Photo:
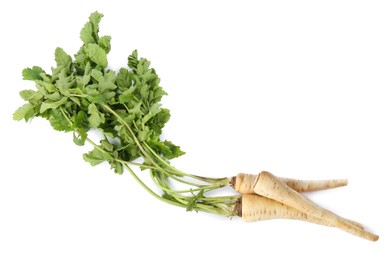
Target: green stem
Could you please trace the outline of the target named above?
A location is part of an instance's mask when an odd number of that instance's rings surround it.
[[[140,167],[145,167],[143,168],[157,170],[159,169],[156,167],[144,164],[132,162],[133,161],[126,161],[119,159],[117,159],[115,160],[123,164],[127,164]]]
[[[161,201],[177,206],[182,207],[186,207],[186,206],[182,204],[162,197],[150,189],[135,173],[127,164],[123,164],[123,165],[130,173],[143,188],[150,194]]]
[[[127,122],[122,119],[117,113],[108,106],[104,104],[101,104],[101,106],[115,116],[120,123],[128,130],[132,138],[143,155],[146,158],[156,167],[161,171],[164,171],[151,157],[144,149],[131,128],[127,123]]]
[[[161,163],[166,167],[172,170],[171,174],[172,173],[181,176],[185,176],[189,177],[206,182],[215,182],[222,183],[226,186],[228,183],[228,178],[217,178],[219,179],[212,178],[208,178],[190,174],[184,172],[177,169],[168,163],[164,160],[145,142],[143,143],[150,153]],[[166,172],[166,170],[159,166],[147,152],[137,138],[130,126],[113,110],[108,106],[102,103],[101,106],[115,116],[120,123],[128,130],[131,136],[143,155],[156,167],[162,172]]]
[[[188,174],[175,168],[160,157],[147,143],[143,142],[146,148],[151,154],[151,155],[147,152],[139,141],[130,127],[117,113],[108,106],[104,104],[101,104],[102,107],[114,115],[117,119],[129,132],[131,136],[145,158],[149,160],[154,165],[148,165],[125,161],[118,159],[112,159],[122,164],[141,186],[150,194],[159,200],[178,207],[187,208],[193,197],[181,195],[183,193],[202,192],[200,191],[206,192],[220,188],[228,184],[227,178],[221,178],[217,179],[213,178],[209,178]],[[193,208],[193,210],[229,216],[234,215],[234,205],[237,200],[236,196],[225,197],[204,197],[199,200]],[[144,167],[151,170],[155,170],[164,175],[184,184],[197,187],[197,188],[182,190],[172,190],[166,178],[152,176],[155,184],[169,196],[166,197],[160,196],[148,187],[129,166],[130,165]],[[202,185],[187,181],[177,177],[176,176],[193,178],[208,183],[213,183],[213,185]],[[86,141],[101,152],[110,155],[111,158],[115,158],[110,152],[106,151],[87,137]],[[72,128],[73,123],[72,121],[62,107],[59,109]],[[164,167],[161,166],[154,161],[152,156],[156,158]],[[73,130],[77,133],[77,128]]]
[[[108,106],[104,104],[101,104],[101,106],[115,116],[120,123],[128,130],[131,135],[131,136],[138,147],[143,155],[149,159],[152,160],[143,148],[139,141],[130,127],[117,113]]]
[[[210,186],[198,188],[183,190],[172,190],[171,188],[167,188],[161,185],[153,178],[153,180],[157,186],[158,186],[163,190],[168,192],[177,194],[184,193],[189,193],[204,190],[205,192],[213,190],[218,188],[219,187],[211,186]]]
[[[116,159],[116,161],[117,161],[123,164],[123,163],[135,166],[142,167],[143,167],[150,170],[159,170],[159,168],[149,165],[137,163],[130,161],[125,161],[120,159]],[[181,183],[193,186],[201,187],[205,187],[208,185],[199,184],[187,181],[184,180],[179,178],[174,175],[170,174],[168,174],[169,177]],[[166,174],[166,172],[170,173],[171,172],[169,169],[165,169],[166,171],[162,173],[165,174]],[[91,141],[89,140],[87,139],[87,141]]]
[[[66,112],[64,111],[62,106],[60,106],[60,110],[63,115],[68,122],[69,126],[72,127],[73,125],[73,123],[70,119]]]
[[[101,148],[100,146],[95,143],[90,139],[87,137],[86,140],[88,142],[95,148],[101,152],[104,153],[109,154],[111,157],[111,154],[110,154],[106,151]]]
[[[148,150],[162,163],[172,171],[172,173],[173,173],[180,176],[185,176],[189,177],[206,182],[215,182],[224,183],[225,187],[228,183],[228,178],[208,178],[200,176],[189,174],[179,170],[174,167],[161,158],[146,142],[143,143]]]
[[[144,142],[144,144],[149,151],[165,166],[169,168],[174,171],[177,175],[193,177],[191,174],[188,174],[180,171],[175,168],[160,157],[148,144]]]

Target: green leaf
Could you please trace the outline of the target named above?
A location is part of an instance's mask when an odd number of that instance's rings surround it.
[[[100,38],[99,41],[98,45],[103,49],[104,49],[107,54],[110,52],[111,48],[111,36],[104,36]]]
[[[153,137],[149,138],[148,143],[150,146],[151,147],[156,150],[157,153],[160,154],[164,155],[165,154],[171,154],[171,151],[168,146],[167,146],[162,142],[160,141],[158,136],[151,136]]]
[[[75,86],[76,84],[76,80],[74,76],[74,75],[69,76],[67,75],[65,70],[63,69],[58,76],[58,79],[55,84],[58,89],[61,93],[63,95],[69,97],[70,95],[69,89]]]
[[[138,75],[140,75],[145,83],[149,80],[150,80],[156,76],[154,70],[150,69],[149,70],[150,63],[151,62],[144,58],[141,58],[138,62],[135,70]]]
[[[52,81],[52,76],[45,73],[45,72],[41,72],[43,73],[40,73],[40,77],[41,77],[43,82],[48,83],[50,83],[51,85]]]
[[[83,74],[86,66],[89,62],[89,60],[85,54],[84,45],[83,46],[74,57],[75,57],[75,61],[74,66],[75,64],[75,68],[78,74]]]
[[[57,89],[53,84],[46,82],[38,80],[35,81],[35,82],[40,85],[44,87],[49,93],[52,93],[56,91]]]
[[[93,38],[93,33],[92,24],[89,22],[87,22],[84,26],[80,32],[80,39],[85,43],[83,44],[95,43],[94,36]]]
[[[84,75],[82,76],[76,76],[76,79],[77,87],[82,88],[89,84],[90,80],[90,74],[92,70],[90,63],[91,62],[87,62],[84,69]]]
[[[146,126],[144,129],[144,130],[138,132],[138,140],[141,142],[145,141],[147,138],[150,132],[148,127]]]
[[[97,43],[98,37],[99,28],[99,24],[103,15],[97,12],[95,12],[91,14],[89,18],[89,22],[86,23],[82,29],[80,33],[80,37],[84,43],[84,44],[93,43]]]
[[[159,135],[158,136],[162,134],[162,129],[167,122],[169,121],[170,117],[170,113],[169,109],[163,108],[161,108],[159,113],[155,116],[148,122],[148,126],[154,131],[155,135]]]
[[[54,102],[50,101],[46,101],[43,103],[42,104],[40,109],[40,113],[42,113],[49,109],[55,109],[65,104],[68,100],[68,98],[67,97],[63,97],[61,100]]]
[[[70,97],[70,101],[71,100],[76,104],[79,106],[81,106],[81,103],[79,98],[77,97]]]
[[[79,129],[77,132],[73,132],[73,141],[76,145],[81,146],[83,146],[85,143],[87,136],[87,131],[84,129]]]
[[[123,92],[129,89],[132,85],[131,72],[124,68],[120,68],[119,72],[116,79],[116,83],[120,91],[121,90]]]
[[[87,95],[86,97],[89,102],[94,103],[104,103],[105,101],[105,99],[104,98],[96,88],[97,88],[97,85],[95,84],[90,84],[92,85],[88,85],[84,90],[84,91]]]
[[[57,101],[61,99],[61,96],[59,92],[58,91],[51,94],[48,94],[47,97],[47,99],[54,101]]]
[[[98,128],[100,124],[104,123],[105,121],[105,119],[104,114],[99,111],[94,103],[91,103],[88,107],[88,114],[90,114],[89,118],[88,119],[89,123],[92,128]]]
[[[132,69],[132,70],[136,70],[137,69],[138,61],[138,54],[137,50],[134,50],[130,56],[128,58],[128,67]]]
[[[89,83],[90,79],[90,75],[85,75],[83,76],[78,76],[76,77],[77,87],[82,88],[83,88]]]
[[[88,115],[83,111],[79,111],[76,116],[74,123],[75,128],[79,129],[83,129],[83,128],[87,129],[89,125],[88,119]]]
[[[85,52],[88,57],[95,63],[103,68],[106,68],[108,64],[106,52],[98,45],[94,43],[90,43],[85,46]]]
[[[145,83],[149,83],[156,79],[157,77],[157,76],[154,71],[153,69],[151,69],[147,70],[142,76],[142,80],[143,79]]]
[[[101,140],[101,147],[105,150],[109,152],[112,152],[114,148],[114,147],[111,143],[106,140]]]
[[[160,87],[155,87],[155,88],[149,95],[149,102],[153,102],[156,103],[160,101],[161,101],[162,97],[168,94]]]
[[[87,98],[88,101],[92,103],[99,104],[104,103],[106,101],[104,97],[102,96],[104,95],[96,94],[91,94],[93,95],[89,95]]]
[[[148,97],[149,93],[149,89],[148,85],[144,83],[145,84],[142,84],[139,91],[140,91],[141,97],[141,98],[146,99]]]
[[[116,93],[112,91],[108,92],[106,92],[102,94],[103,99],[106,101],[110,104],[111,104],[110,100],[114,97],[115,97]],[[114,101],[113,101],[114,103],[116,102]]]
[[[101,88],[101,91],[109,90],[113,90],[117,89],[117,87],[115,83],[116,79],[116,75],[114,71],[105,71],[104,74],[104,78],[103,82],[99,82],[99,88]]]
[[[123,166],[120,162],[116,161],[111,161],[110,164],[111,165],[111,169],[115,169],[114,170],[115,173],[120,175],[123,174]]]
[[[137,74],[142,75],[144,72],[144,67],[142,63],[140,61],[137,65],[137,66],[136,70]]]
[[[197,195],[194,194],[194,195],[192,199],[188,202],[187,206],[186,211],[192,211],[195,206],[196,208],[196,206],[198,202],[198,200],[202,200],[200,199],[204,198],[204,189],[200,190]]]
[[[36,93],[36,91],[32,90],[23,90],[19,92],[19,94],[22,98],[23,99],[26,101],[28,101],[33,98],[33,97]]]
[[[102,143],[100,146],[94,147],[94,149],[88,153],[85,153],[83,156],[84,160],[88,162],[93,166],[97,165],[107,160],[109,161],[113,160],[114,157],[108,152],[104,150],[105,146],[107,146],[107,143]]]
[[[135,87],[131,87],[133,88],[128,89],[122,93],[119,97],[119,101],[121,104],[125,104],[131,101],[133,96],[133,92],[134,92],[136,88]]]
[[[180,156],[186,153],[180,149],[180,147],[175,145],[171,142],[166,140],[162,142],[163,141],[160,141],[158,136],[153,136],[147,140],[148,144],[153,148],[160,154],[164,156],[164,157],[168,159],[172,159]]]
[[[91,76],[98,81],[98,88],[101,94],[102,93],[112,90],[114,90],[118,87],[115,84],[116,76],[114,72],[112,71],[105,72],[104,74],[100,71],[95,69],[91,71]]]
[[[103,80],[104,79],[103,74],[100,70],[94,69],[92,69],[91,74],[90,72],[91,77],[95,79],[97,82],[98,80],[98,82]]]
[[[93,32],[97,34],[99,31],[99,24],[101,20],[101,19],[104,15],[96,11],[90,15],[89,20],[91,24],[93,27]]]
[[[58,131],[63,131],[67,132],[72,130],[72,129],[69,124],[69,123],[62,113],[58,110],[51,110],[49,121],[53,128]]]
[[[157,103],[154,103],[147,114],[142,118],[142,124],[146,124],[150,119],[156,115],[161,111],[160,108],[161,104]]]
[[[140,101],[139,102],[129,109],[128,109],[127,113],[126,113],[122,116],[125,122],[126,122],[129,124],[133,124],[133,121],[142,117],[142,114],[141,107],[143,103],[144,102]]]
[[[83,159],[87,162],[88,162],[93,166],[95,166],[107,160],[107,155],[103,154],[103,152],[96,148],[93,149],[93,150],[88,153],[86,153],[83,155]]]
[[[135,146],[131,146],[127,149],[125,149],[129,152],[130,156],[130,160],[134,160],[140,157],[141,155],[141,153],[138,147],[134,145]]]
[[[68,68],[72,62],[72,60],[71,56],[68,55],[63,49],[58,47],[55,51],[55,60],[57,64],[58,67],[62,66],[66,68]]]
[[[40,75],[41,73],[45,73],[45,71],[41,68],[37,66],[33,66],[32,68],[25,68],[22,72],[23,80],[42,80],[42,77]]]
[[[87,132],[89,128],[88,116],[87,115],[84,111],[79,111],[76,116],[74,122],[74,127],[76,131],[73,134],[73,140],[76,144],[81,146],[84,145],[87,137]]]
[[[32,111],[34,111],[34,107],[29,103],[25,104],[16,110],[13,115],[13,119],[19,121],[23,119],[25,119],[27,122],[28,118],[25,116],[27,115]]]
[[[180,156],[185,154],[185,152],[180,149],[180,146],[177,146],[172,143],[172,142],[165,140],[164,143],[165,146],[169,147],[170,153],[164,154],[164,156],[168,159],[172,159]]]

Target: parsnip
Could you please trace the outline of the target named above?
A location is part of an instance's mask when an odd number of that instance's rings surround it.
[[[254,186],[253,189],[256,194],[269,198],[289,206],[309,215],[319,218],[347,232],[372,241],[378,240],[378,236],[362,229],[349,222],[349,221],[327,210],[320,207],[296,191],[292,189],[286,184],[270,173],[264,171],[259,174]]]
[[[294,208],[274,200],[255,194],[246,194],[242,196],[239,214],[245,222],[251,222],[264,220],[279,219],[288,219],[299,220],[317,224],[331,227],[335,227],[335,225],[321,219],[305,213]],[[364,228],[361,224],[351,220],[347,220],[362,229]]]
[[[242,206],[241,216],[244,222],[251,222],[263,220],[280,219],[291,219],[304,221],[322,225],[335,227],[331,224],[321,219],[305,213],[294,208],[274,200],[255,194],[247,194],[242,196]]]
[[[334,188],[348,185],[348,181],[345,179],[318,180],[301,180],[289,178],[278,177],[281,181],[285,183],[291,188],[298,192],[305,192],[321,190]],[[238,192],[242,194],[249,194],[254,193],[253,190],[258,175],[241,173],[236,176],[232,177],[230,181],[231,186]]]

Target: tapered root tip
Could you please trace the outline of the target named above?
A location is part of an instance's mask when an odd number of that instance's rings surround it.
[[[357,233],[353,232],[350,232],[353,234],[359,237],[366,239],[370,241],[374,241],[372,242],[378,241],[379,237],[379,236],[370,232],[366,231],[363,230],[363,231]]]
[[[363,237],[366,238],[368,240],[373,241],[374,242],[379,240],[379,236],[375,234],[369,233],[371,234],[367,237]]]
[[[341,180],[337,180],[335,181],[339,184],[340,188],[342,186],[344,186],[348,185],[348,180],[346,179],[339,179]]]
[[[376,241],[379,239],[379,236],[375,234],[368,231],[362,230],[361,230],[357,232],[350,232],[353,234],[357,236],[368,240],[371,241],[375,242]],[[345,231],[347,231],[346,229]]]

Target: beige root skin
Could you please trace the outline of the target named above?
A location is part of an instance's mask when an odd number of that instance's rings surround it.
[[[291,188],[286,184],[270,173],[266,172],[261,172],[258,177],[252,190],[257,194],[284,204],[305,214],[318,218],[342,230],[360,237],[373,241],[378,240],[378,236],[362,229],[345,219],[327,210],[320,207],[296,191]],[[246,207],[243,203],[242,208]]]
[[[271,199],[254,194],[248,194],[242,196],[242,202],[241,216],[244,222],[252,222],[265,220],[278,219],[288,219],[299,220],[317,224],[322,225],[334,227],[335,226],[331,224],[311,215],[302,212],[296,209]]]
[[[278,177],[282,182],[286,183],[289,187],[298,192],[305,192],[321,190],[335,188],[345,186],[349,183],[346,179],[322,180],[301,180],[289,178]],[[236,176],[232,177],[230,183],[233,188],[238,192],[242,194],[252,194],[254,193],[253,189],[258,176],[254,174],[247,174],[241,173]]]
[[[286,184],[291,188],[298,192],[304,192],[321,190],[339,187],[347,185],[349,182],[345,179],[318,180],[301,180],[289,178],[277,177],[280,180]],[[233,188],[238,192],[242,194],[255,194],[253,190],[255,185],[257,181],[258,175],[241,173],[236,176],[232,177],[230,183]],[[363,225],[355,221],[349,220],[347,221],[361,229],[364,229]],[[335,226],[329,223],[324,224],[323,220],[320,224],[324,225]]]
[[[291,219],[305,221],[313,223],[320,224],[328,225],[328,222],[324,222],[317,218],[302,212],[296,209],[271,199],[254,194],[248,194],[242,196],[242,211],[241,216],[244,222],[251,222],[267,220],[276,219]]]
[[[258,176],[254,174],[245,174],[241,173],[231,178],[230,183],[231,186],[238,192],[242,194],[252,194],[254,193],[253,190],[255,183],[256,180]]]
[[[242,196],[241,203],[237,209],[238,215],[242,217],[243,221],[248,222],[252,222],[265,220],[278,219],[290,219],[303,221],[325,226],[335,227],[335,225],[324,220],[305,213],[296,209],[271,199],[254,194],[247,194]],[[353,223],[360,228],[364,227],[360,224],[350,220],[351,223]]]
[[[286,183],[289,187],[298,192],[305,192],[322,190],[340,187],[348,185],[348,181],[345,179],[319,180],[299,180],[288,178],[278,177],[282,182]]]

